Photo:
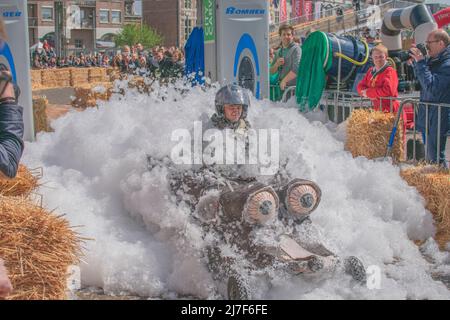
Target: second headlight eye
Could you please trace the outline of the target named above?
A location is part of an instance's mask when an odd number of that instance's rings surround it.
[[[297,217],[301,217],[310,214],[318,205],[320,201],[321,193],[320,188],[316,184],[312,182],[307,180],[295,179],[288,183],[288,185],[284,188],[283,192],[285,204],[287,210],[292,216]]]
[[[244,211],[244,218],[247,222],[252,223],[258,223],[263,224],[268,221],[272,219],[276,216],[278,207],[278,200],[275,193],[271,189],[266,189],[256,193],[249,198],[246,207],[248,207]]]
[[[279,199],[277,194],[272,187],[259,182],[253,182],[248,184],[239,186],[235,189],[226,191],[221,194],[219,201],[224,214],[222,218],[226,221],[230,222],[235,221],[244,221],[250,224],[262,225],[277,218],[279,207]]]

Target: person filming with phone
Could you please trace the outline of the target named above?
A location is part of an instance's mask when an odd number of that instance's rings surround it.
[[[24,147],[23,136],[24,132],[23,113],[23,108],[17,102],[20,90],[13,82],[12,75],[5,64],[0,63],[0,179],[11,178],[15,178],[19,166],[19,162],[23,152]],[[0,16],[0,49],[6,45],[6,29]]]

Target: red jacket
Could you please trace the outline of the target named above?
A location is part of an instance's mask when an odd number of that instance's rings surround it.
[[[390,112],[391,108],[391,103],[389,99],[384,99],[380,99],[380,97],[398,97],[398,79],[397,72],[390,65],[384,70],[378,74],[373,77],[372,71],[374,67],[369,68],[369,69],[365,76],[358,85],[357,90],[361,96],[362,90],[366,90],[367,97],[371,99],[375,110],[380,110],[380,100],[381,100],[382,110],[384,112]],[[395,113],[398,110],[399,106],[398,100],[392,100],[392,109]]]

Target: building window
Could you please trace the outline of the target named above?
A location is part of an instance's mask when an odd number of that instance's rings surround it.
[[[111,22],[116,24],[120,24],[121,22],[121,11],[118,11],[115,10],[111,11]]]
[[[184,39],[187,40],[192,30],[192,20],[187,17],[185,18],[184,29]]]
[[[109,23],[109,10],[101,9],[100,8],[99,13],[100,23]]]
[[[134,15],[133,8],[133,3],[126,3],[125,6],[125,14],[129,16],[130,16]]]
[[[190,9],[192,8],[192,0],[186,0],[184,1],[185,7],[185,8]]]
[[[41,7],[41,14],[42,20],[53,20],[53,7]]]
[[[81,28],[93,28],[94,26],[94,21],[93,16],[94,12],[91,10],[85,9],[81,9],[80,12],[81,24]]]
[[[36,18],[37,17],[36,8],[36,4],[29,4],[27,5],[28,9],[28,17]]]
[[[80,49],[84,48],[83,47],[83,40],[81,39],[75,39],[75,48]]]

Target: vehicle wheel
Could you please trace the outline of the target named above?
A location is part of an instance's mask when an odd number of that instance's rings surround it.
[[[229,301],[230,300],[248,300],[250,299],[249,290],[248,286],[245,280],[241,277],[237,275],[233,275],[228,278],[227,293]]]
[[[361,283],[365,283],[366,281],[366,272],[365,268],[363,264],[357,257],[351,256],[346,258],[344,264],[345,268],[345,272],[353,277],[353,279]]]
[[[308,265],[309,269],[313,272],[317,272],[323,269],[324,268],[324,264],[317,256],[313,256],[312,258],[308,260]]]

